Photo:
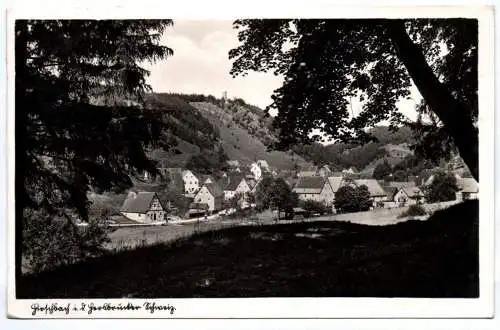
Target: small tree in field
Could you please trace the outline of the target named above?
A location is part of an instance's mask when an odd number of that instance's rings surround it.
[[[451,174],[442,172],[435,173],[435,175],[433,180],[428,186],[424,188],[426,199],[429,203],[433,203],[454,200],[456,199],[456,192],[459,190],[455,176]]]
[[[334,204],[336,209],[341,212],[356,212],[358,208],[357,198],[356,191],[353,187],[349,186],[344,186],[339,188],[335,194],[335,199]]]
[[[366,211],[370,209],[370,208],[373,204],[370,198],[370,194],[367,186],[366,185],[362,185],[356,188],[356,197],[357,207],[358,211]]]

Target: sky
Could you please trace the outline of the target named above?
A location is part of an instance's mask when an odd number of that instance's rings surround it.
[[[281,86],[282,79],[271,73],[259,73],[251,72],[245,77],[232,78],[230,74],[231,62],[228,57],[228,51],[238,46],[237,31],[232,28],[232,21],[214,20],[175,20],[173,26],[168,28],[164,34],[161,43],[173,49],[174,55],[149,67],[151,74],[147,81],[155,92],[170,92],[202,94],[220,97],[225,90],[230,98],[241,98],[248,103],[264,108],[271,104],[271,96],[274,90]],[[421,98],[417,88],[412,88],[412,100],[406,100],[399,103],[400,110],[411,119],[416,119],[415,105]],[[355,99],[352,103],[353,114],[361,112],[361,104]]]

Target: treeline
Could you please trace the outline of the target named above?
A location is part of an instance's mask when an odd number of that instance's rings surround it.
[[[369,131],[378,140],[375,142],[371,142],[363,145],[359,145],[339,142],[328,145],[323,145],[319,143],[297,145],[292,150],[315,165],[322,165],[326,164],[335,169],[341,169],[353,166],[359,170],[361,170],[374,161],[386,157],[387,153],[384,146],[388,144],[395,144],[410,143],[413,141],[411,129],[403,127],[395,132],[390,131],[388,127],[382,126],[378,126]]]

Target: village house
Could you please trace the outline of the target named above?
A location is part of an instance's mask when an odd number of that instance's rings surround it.
[[[478,199],[479,190],[479,186],[477,182],[474,178],[460,178],[457,182],[458,186],[460,190],[456,192],[456,199],[460,201],[464,200],[477,199]]]
[[[155,192],[130,192],[124,202],[120,210],[121,214],[128,219],[143,223],[156,223],[163,222],[168,209],[163,205],[158,196]]]
[[[383,206],[383,202],[387,199],[387,194],[385,190],[384,190],[377,180],[373,179],[358,179],[354,181],[357,187],[364,185],[367,186],[368,190],[370,194],[370,199],[372,200],[373,204],[374,207],[379,206],[377,207],[381,207]]]
[[[222,204],[224,197],[224,193],[217,183],[212,183],[210,184],[204,184],[198,191],[194,197],[194,202],[199,203],[208,204],[208,211],[213,212],[222,209]]]
[[[186,195],[191,196],[193,195],[199,190],[200,186],[199,178],[191,171],[189,170],[184,170],[182,173],[182,177],[184,184],[184,191]]]
[[[419,187],[414,186],[412,187],[405,187],[397,188],[397,191],[391,199],[399,206],[403,206],[420,204],[424,203],[425,199],[424,198],[424,194]]]
[[[292,191],[298,195],[298,198],[304,201],[310,200],[324,203],[328,205],[332,204],[334,197],[334,193],[328,181],[324,177],[318,176],[299,177]]]
[[[318,170],[317,166],[300,166],[297,173],[297,177],[308,177],[317,176],[318,174]]]
[[[358,174],[358,172],[356,168],[352,166],[347,169],[344,169],[342,172],[342,173],[347,174]]]
[[[259,181],[262,176],[263,172],[262,168],[260,166],[257,162],[255,162],[251,164],[249,170],[252,174],[254,179],[257,181]]]
[[[198,174],[194,174],[200,179],[198,180],[200,184],[201,185],[208,183],[214,183],[217,181],[210,175]]]
[[[219,186],[223,188],[224,194],[224,200],[228,200],[234,197],[238,193],[244,196],[250,192],[251,192],[251,189],[245,178],[245,176],[238,173],[229,173],[225,178],[221,179]]]
[[[257,164],[261,169],[264,172],[271,172],[270,166],[266,160],[257,160]]]

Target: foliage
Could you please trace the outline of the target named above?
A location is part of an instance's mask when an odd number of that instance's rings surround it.
[[[301,205],[303,209],[307,212],[313,214],[318,213],[322,215],[331,213],[331,208],[330,208],[324,203],[316,201],[311,200],[307,200],[299,204],[300,207]]]
[[[356,201],[358,205],[357,207],[359,211],[368,211],[373,205],[373,203],[370,198],[370,194],[367,186],[366,185],[362,185],[356,188]]]
[[[365,211],[369,210],[372,205],[372,201],[370,199],[370,194],[366,185],[362,185],[355,188],[349,185],[346,185],[339,188],[335,194],[335,198],[334,205],[337,212],[354,212]]]
[[[71,220],[63,218],[46,216],[43,212],[30,212],[24,217],[23,236],[23,248],[24,252],[23,257],[27,272],[38,272],[56,267],[69,264],[104,255],[103,244],[110,241],[105,231],[95,220],[89,222],[88,226],[82,227],[77,227]]]
[[[212,173],[227,169],[227,161],[229,159],[221,146],[213,151],[205,151],[199,154],[192,155],[188,160],[185,166],[187,169],[195,171],[204,174],[212,174]]]
[[[391,166],[390,165],[387,161],[388,160],[384,160],[384,162],[376,166],[373,173],[373,178],[374,178],[378,180],[382,180],[386,178],[387,176],[391,174],[392,170]]]
[[[39,210],[48,217],[75,210],[83,220],[88,220],[88,205],[87,192],[90,186],[99,191],[127,189],[132,183],[130,177],[144,172],[157,173],[155,165],[147,156],[148,149],[154,147],[169,149],[169,141],[164,139],[165,126],[155,109],[147,109],[143,104],[143,95],[150,90],[145,79],[149,72],[140,66],[148,62],[160,60],[172,54],[172,49],[159,44],[161,37],[166,28],[173,23],[169,20],[17,20],[15,24],[15,84],[16,196],[16,275],[20,273],[23,214],[31,210]],[[57,230],[61,227],[47,227]]]
[[[298,197],[291,189],[285,181],[281,178],[273,178],[270,176],[265,176],[257,186],[255,196],[257,207],[260,210],[264,210],[270,208],[276,208],[279,210],[290,210],[298,204]]]
[[[407,171],[403,170],[395,170],[392,176],[392,181],[400,182],[404,182],[408,181],[408,175]]]
[[[442,172],[438,172],[434,174],[434,178],[430,184],[424,188],[424,192],[426,200],[429,203],[443,202],[457,199],[455,193],[459,190],[455,176],[453,174]]]
[[[233,76],[246,75],[248,71],[271,72],[284,77],[283,85],[274,91],[270,107],[279,111],[274,121],[274,127],[279,133],[279,140],[274,147],[283,149],[290,145],[324,140],[325,136],[311,134],[315,128],[324,132],[327,138],[339,139],[345,142],[367,142],[375,138],[364,130],[386,119],[393,128],[407,123],[417,134],[418,141],[414,146],[418,153],[431,157],[450,151],[449,144],[453,142],[476,179],[478,179],[478,131],[475,125],[477,121],[477,76],[478,22],[474,19],[453,18],[449,19],[336,19],[325,20],[313,19],[242,19],[234,22],[241,44],[228,53],[233,62],[231,72]],[[423,104],[419,109],[421,116],[416,123],[410,122],[398,109],[398,103],[401,99],[410,97],[411,81],[415,84],[423,98]],[[353,97],[362,102],[362,110],[356,117],[351,114],[349,106]],[[421,119],[432,115],[437,119],[429,124]]]
[[[358,206],[356,192],[355,188],[348,185],[339,188],[335,194],[335,198],[334,202],[335,208],[339,213],[344,212],[358,212]]]
[[[407,210],[401,213],[399,217],[401,218],[405,217],[418,216],[422,216],[427,214],[427,212],[423,206],[418,204],[414,204],[416,205],[410,205]]]

